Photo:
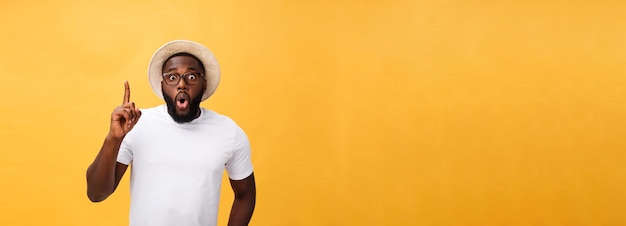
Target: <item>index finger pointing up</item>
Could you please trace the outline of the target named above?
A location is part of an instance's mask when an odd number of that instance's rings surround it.
[[[123,104],[128,103],[130,99],[130,90],[128,81],[125,81],[124,86],[125,84],[125,91],[124,95]]]

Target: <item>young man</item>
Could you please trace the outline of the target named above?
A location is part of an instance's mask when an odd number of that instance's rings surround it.
[[[184,40],[175,40],[167,43],[156,51],[149,64],[148,75],[153,91],[165,100],[165,104],[140,111],[130,99],[130,88],[126,81],[123,103],[114,109],[111,118],[110,129],[98,154],[87,170],[87,191],[89,199],[94,202],[101,202],[114,192],[130,164],[131,168],[130,185],[131,190],[130,225],[216,225],[222,173],[227,170],[235,197],[230,214],[229,225],[248,225],[255,207],[256,191],[248,138],[242,129],[230,118],[200,107],[200,102],[210,97],[218,86],[220,75],[219,65],[211,51],[197,43]]]

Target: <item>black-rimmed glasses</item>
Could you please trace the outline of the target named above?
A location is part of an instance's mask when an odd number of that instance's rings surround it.
[[[177,85],[180,81],[181,77],[185,78],[185,83],[191,85],[199,84],[198,83],[200,79],[199,77],[204,77],[204,74],[203,74],[199,72],[188,72],[181,75],[177,73],[164,73],[163,76],[163,81],[168,85]]]

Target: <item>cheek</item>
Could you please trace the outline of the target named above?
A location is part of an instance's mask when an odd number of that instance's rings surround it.
[[[198,86],[198,89],[197,87],[199,95],[201,95],[205,92],[206,88],[206,82],[201,85],[203,86]]]
[[[201,87],[198,87],[192,90],[189,90],[192,95],[196,96],[200,95],[199,96],[203,95],[205,88]]]
[[[167,85],[163,84],[162,85],[162,91],[164,95],[167,95],[171,97],[175,96],[177,92],[175,87],[171,87]]]

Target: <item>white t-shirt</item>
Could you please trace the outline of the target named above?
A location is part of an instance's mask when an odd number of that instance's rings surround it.
[[[230,179],[241,180],[252,174],[253,168],[250,157],[250,148],[248,139],[245,133],[234,121],[227,117],[203,108],[199,117],[188,123],[176,123],[167,112],[166,104],[141,111],[142,115],[135,127],[125,136],[116,161],[126,165],[131,164],[130,187],[131,192],[130,225],[187,225],[216,225],[222,175],[225,168]]]

